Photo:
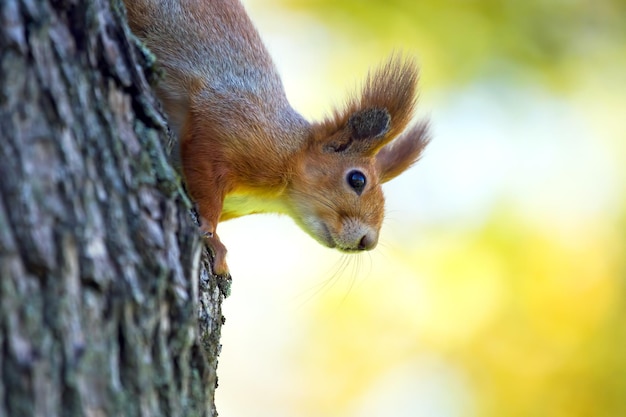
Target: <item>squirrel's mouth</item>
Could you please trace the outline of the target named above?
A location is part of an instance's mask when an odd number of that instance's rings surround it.
[[[321,238],[323,244],[330,248],[335,248],[338,246],[337,245],[330,232],[327,225],[323,222],[322,223],[322,235],[318,237]]]
[[[329,248],[338,250],[345,253],[355,253],[373,249],[376,245],[377,238],[377,234],[373,229],[363,225],[359,221],[344,222],[342,230],[338,233],[333,233],[333,231],[325,221],[319,218],[319,216],[299,217],[294,217],[298,224],[302,229],[319,243],[324,246]]]

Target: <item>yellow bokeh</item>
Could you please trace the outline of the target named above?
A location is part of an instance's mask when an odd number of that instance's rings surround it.
[[[287,220],[278,228],[262,216],[245,224],[238,235],[236,224],[223,226],[235,280],[226,311],[217,408],[226,415],[284,416],[573,417],[616,417],[626,415],[626,95],[626,3],[618,1],[447,1],[273,0],[245,2],[275,58],[293,105],[307,116],[321,116],[362,78],[367,68],[398,48],[417,55],[422,68],[420,116],[433,119],[433,141],[418,166],[387,185],[389,215],[378,250],[347,262],[329,250],[320,249]],[[266,246],[246,249],[242,243],[257,232],[263,234]]]
[[[463,374],[474,397],[476,409],[464,415],[509,416],[547,415],[552,416],[621,415],[626,409],[621,400],[626,386],[626,363],[619,343],[626,339],[622,316],[625,304],[616,234],[604,231],[602,225],[580,230],[576,241],[562,241],[514,216],[502,216],[478,231],[461,236],[455,231],[430,235],[428,247],[414,248],[389,260],[394,265],[387,275],[370,276],[371,285],[349,294],[343,302],[344,290],[330,291],[322,296],[310,324],[311,337],[301,351],[302,371],[312,381],[305,407],[310,415],[343,415],[352,401],[365,393],[370,385],[387,370],[411,362],[412,358],[437,352]]]

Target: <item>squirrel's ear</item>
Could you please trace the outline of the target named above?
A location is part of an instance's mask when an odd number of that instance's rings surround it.
[[[379,175],[380,181],[384,183],[394,178],[418,161],[430,139],[428,132],[428,122],[422,122],[412,127],[390,143],[383,147],[376,155],[376,165]]]
[[[346,126],[330,138],[325,147],[326,151],[343,152],[354,154],[373,154],[385,144],[385,135],[389,132],[391,120],[391,116],[386,109],[372,108],[354,112],[348,119]]]
[[[348,121],[348,125],[351,130],[352,139],[358,141],[373,141],[381,138],[389,131],[391,118],[387,110],[383,109],[372,108],[356,112],[352,114]]]
[[[347,152],[368,157],[372,157],[384,146],[404,130],[412,117],[417,98],[416,94],[418,75],[418,69],[413,59],[404,59],[401,54],[391,55],[389,60],[374,71],[369,73],[359,94],[352,95],[343,109],[335,110],[332,116],[321,123],[314,125],[314,141],[322,144],[326,151]]]

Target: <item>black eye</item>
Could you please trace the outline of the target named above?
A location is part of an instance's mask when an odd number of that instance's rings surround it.
[[[347,176],[347,181],[350,186],[360,195],[365,187],[366,183],[366,178],[364,174],[359,171],[355,170],[349,172]]]

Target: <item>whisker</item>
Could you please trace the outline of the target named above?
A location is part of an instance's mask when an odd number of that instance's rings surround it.
[[[302,308],[307,303],[317,296],[325,293],[331,290],[339,280],[340,277],[347,267],[347,261],[346,256],[344,253],[339,260],[329,269],[329,271],[334,270],[328,277],[304,290],[295,298],[303,297],[309,293],[309,294],[300,304],[297,308]]]
[[[393,223],[398,221],[398,218],[395,217],[395,215],[402,213],[400,210],[389,210],[385,212],[385,216],[383,219],[383,225],[387,224],[389,222]]]
[[[324,197],[320,197],[316,202],[332,210],[333,211],[337,211],[338,208],[336,202],[328,198]],[[302,192],[298,192],[296,191],[293,193],[297,196],[298,195],[306,196],[306,194]]]
[[[371,275],[373,270],[373,264],[372,253],[370,252],[367,253],[367,258],[369,262],[369,266],[368,269],[367,274],[364,275],[364,278],[367,279],[372,276]]]
[[[380,254],[383,258],[385,262],[391,262],[391,259],[389,255],[390,252],[394,251],[394,248],[390,245],[389,245],[387,241],[379,241],[377,246],[378,252],[376,253]],[[371,253],[370,255],[370,262],[371,260]]]
[[[339,304],[340,306],[344,304],[351,292],[356,282],[359,275],[360,267],[362,258],[359,254],[351,257],[353,259],[350,277],[349,284],[347,290]]]

